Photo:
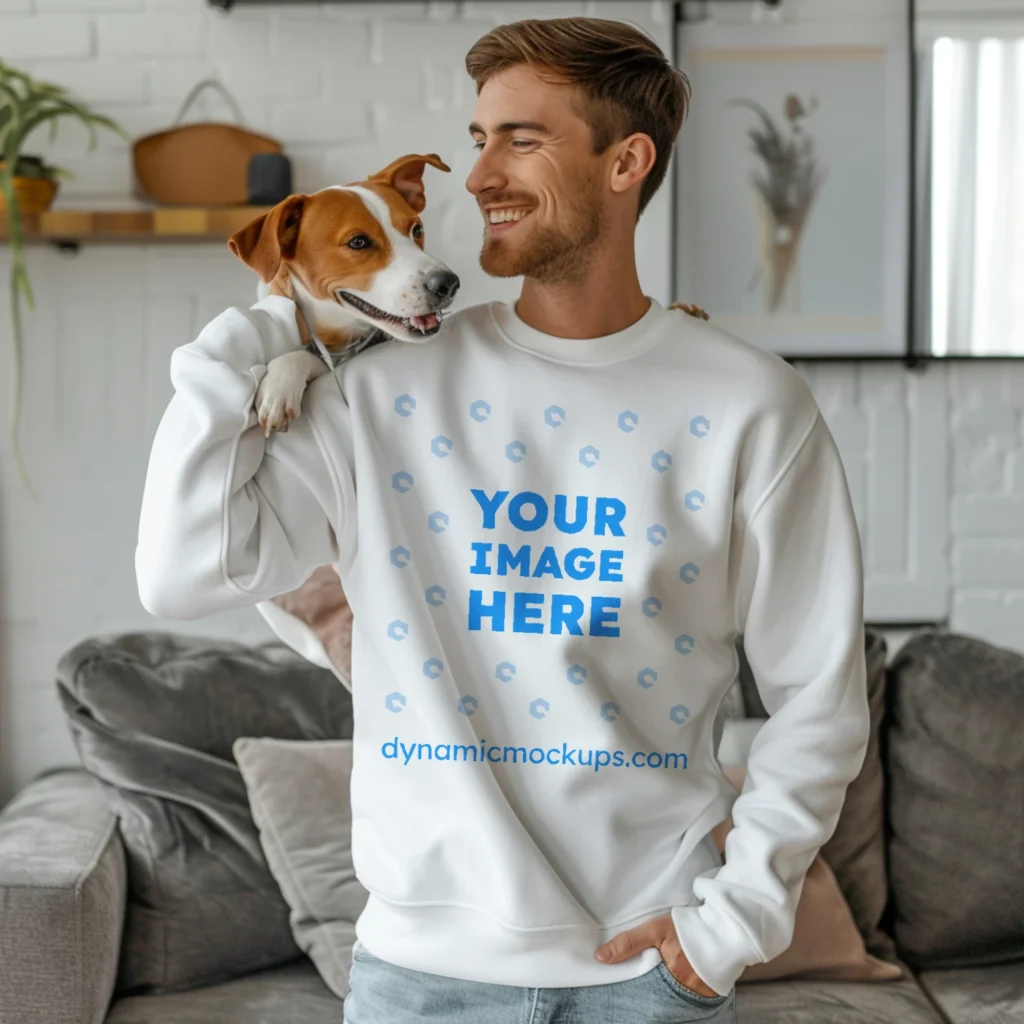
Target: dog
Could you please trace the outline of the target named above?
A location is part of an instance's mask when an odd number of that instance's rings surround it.
[[[302,348],[271,360],[253,400],[263,432],[284,431],[300,413],[303,393],[309,382],[355,354],[389,338],[420,343],[436,335],[459,289],[459,277],[440,261],[425,252],[421,214],[426,205],[423,175],[427,164],[446,173],[451,169],[435,154],[407,154],[363,181],[290,196],[231,236],[228,248],[261,277],[261,292],[283,295],[294,300]]]

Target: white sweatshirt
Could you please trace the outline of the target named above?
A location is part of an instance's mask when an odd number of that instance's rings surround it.
[[[437,338],[419,345],[387,342],[312,382],[291,429],[264,439],[251,405],[267,362],[298,345],[291,301],[271,295],[249,309],[229,309],[172,356],[173,398],[156,434],[143,500],[136,566],[142,603],[156,616],[184,620],[261,602],[299,587],[319,565],[335,564],[354,612],[352,670],[355,719],[351,841],[358,878],[371,894],[356,931],[371,953],[406,968],[467,980],[531,987],[587,986],[636,978],[659,962],[654,948],[618,966],[597,962],[595,949],[624,929],[669,912],[692,968],[715,992],[728,992],[746,965],[771,959],[788,947],[806,869],[834,829],[848,784],[860,771],[868,736],[859,541],[840,458],[805,382],[782,360],[656,302],[632,328],[600,339],[559,339],[533,330],[501,303],[454,314]],[[737,673],[736,636],[742,635],[769,718],[753,744],[744,791],[737,797],[715,761],[716,713]],[[731,812],[734,823],[722,865],[708,833]]]

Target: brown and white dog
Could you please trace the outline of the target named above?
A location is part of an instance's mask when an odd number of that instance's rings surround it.
[[[308,195],[292,195],[233,235],[227,244],[233,253],[260,275],[263,290],[294,299],[303,348],[272,359],[254,397],[259,421],[265,431],[286,430],[289,422],[300,414],[302,394],[310,380],[330,370],[315,342],[319,341],[334,364],[389,337],[417,343],[434,336],[459,287],[459,279],[450,269],[424,251],[424,232],[420,214],[426,206],[423,175],[426,164],[446,172],[450,170],[436,154],[403,156],[364,181],[344,186],[332,186]]]

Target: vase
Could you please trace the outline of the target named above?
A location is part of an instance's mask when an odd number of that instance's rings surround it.
[[[58,190],[59,184],[57,180],[47,176],[42,158],[23,154],[15,163],[15,170],[27,171],[30,173],[15,174],[12,179],[13,190],[21,212],[28,214],[42,212],[50,208]],[[5,196],[0,191],[0,213],[6,212],[7,206]],[[0,170],[5,166],[5,161],[0,158]]]
[[[21,177],[16,176],[12,180],[13,189],[21,214],[40,213],[50,208],[58,191],[58,183],[55,179],[45,178]],[[0,192],[0,213],[6,213],[7,205],[4,195]]]
[[[760,191],[755,188],[754,195],[757,212],[761,277],[764,291],[765,309],[766,313],[800,313],[799,260],[799,250],[806,211],[796,211],[787,223],[780,222],[768,205]]]

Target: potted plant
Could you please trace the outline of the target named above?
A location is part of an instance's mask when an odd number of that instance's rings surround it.
[[[10,284],[14,371],[11,422],[12,447],[19,472],[26,487],[35,496],[21,455],[18,434],[21,407],[23,335],[20,303],[23,297],[30,311],[35,307],[24,256],[22,214],[47,210],[55,196],[60,178],[73,177],[67,170],[47,164],[41,157],[24,153],[25,143],[36,129],[48,124],[51,140],[56,136],[59,119],[70,117],[82,124],[89,133],[89,150],[96,148],[98,127],[111,129],[130,142],[129,136],[112,119],[93,112],[70,96],[67,90],[57,85],[37,80],[0,60],[0,215],[6,214],[11,255]]]

